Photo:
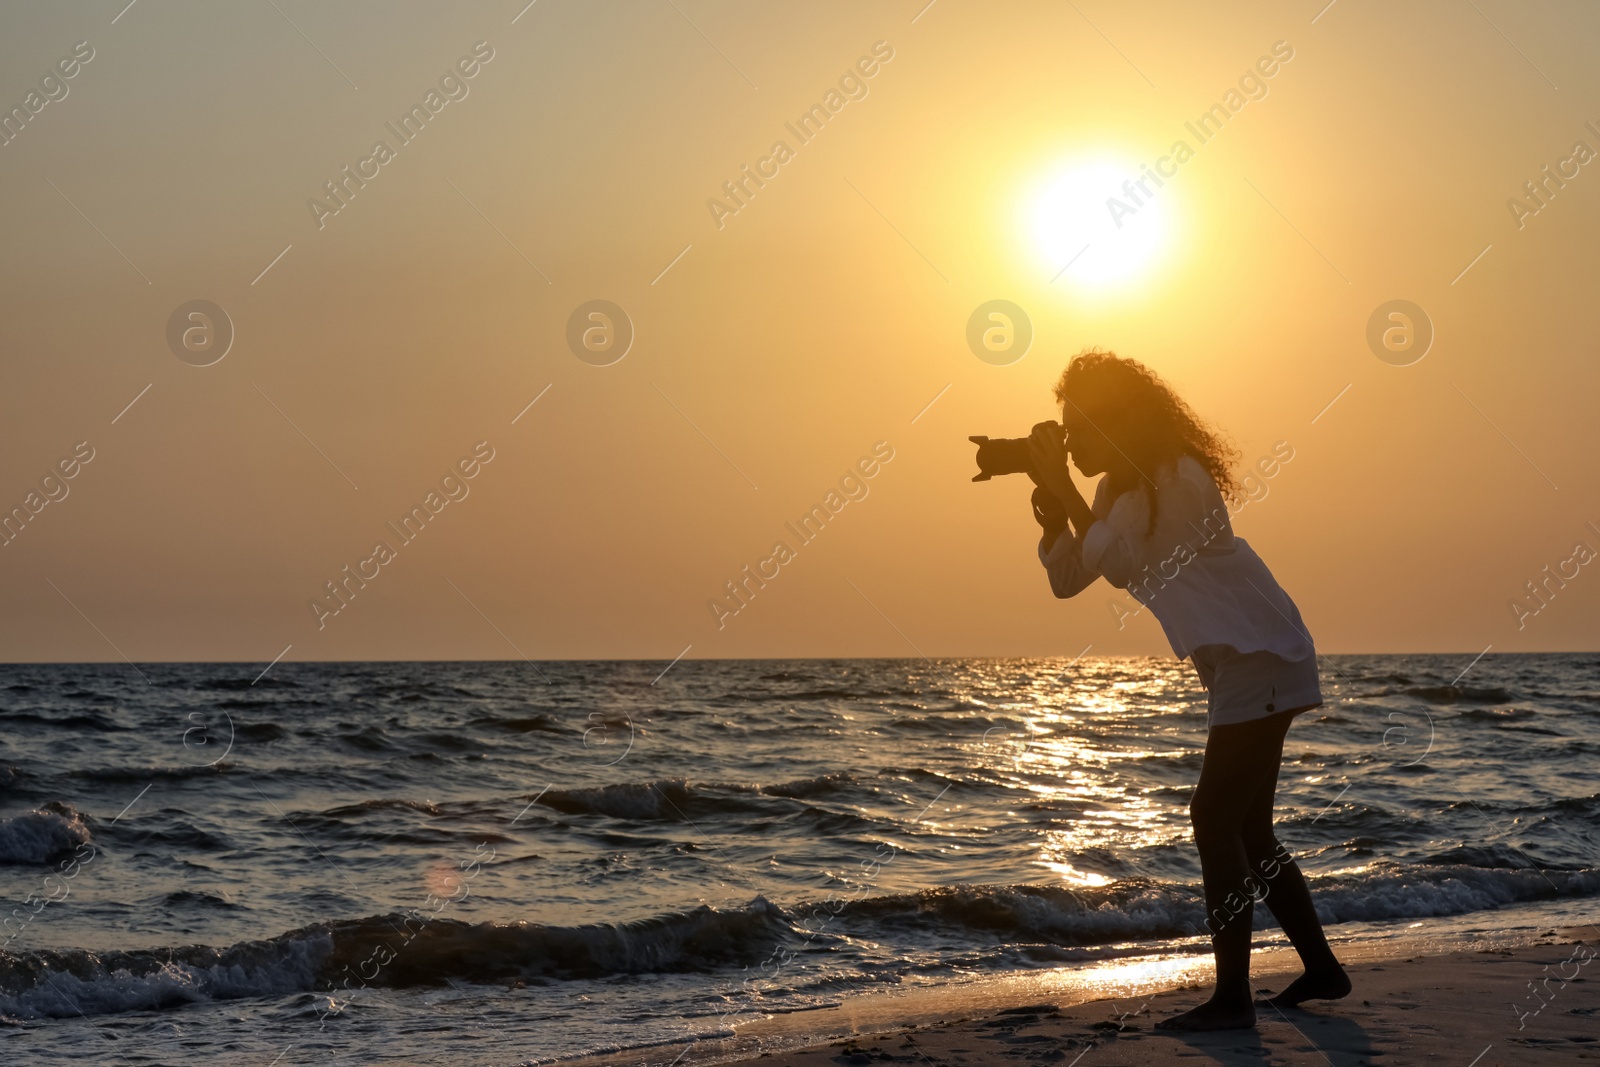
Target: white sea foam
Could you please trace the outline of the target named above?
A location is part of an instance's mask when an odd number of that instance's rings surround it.
[[[91,835],[80,814],[68,805],[53,805],[45,810],[36,810],[0,821],[0,863],[27,864],[45,864],[91,840]]]

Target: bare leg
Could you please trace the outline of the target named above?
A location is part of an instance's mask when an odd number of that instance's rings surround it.
[[[1310,999],[1339,999],[1351,992],[1351,982],[1327,942],[1306,881],[1295,860],[1276,838],[1272,826],[1273,793],[1258,794],[1244,819],[1244,845],[1252,873],[1264,888],[1264,901],[1300,956],[1305,972],[1280,993],[1264,1002],[1280,1008],[1291,1007]]]
[[[1248,971],[1254,897],[1264,892],[1264,885],[1253,877],[1245,842],[1247,815],[1265,805],[1269,818],[1285,731],[1292,716],[1281,714],[1250,722],[1213,727],[1209,733],[1201,775],[1189,808],[1201,862],[1206,907],[1216,965],[1217,985],[1207,1003],[1157,1024],[1160,1029],[1209,1030],[1249,1028],[1255,1025],[1255,1011]]]

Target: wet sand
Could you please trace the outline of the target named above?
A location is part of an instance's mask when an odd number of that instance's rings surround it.
[[[1161,1064],[1287,1065],[1438,1064],[1459,1067],[1600,1062],[1600,942],[1592,928],[1551,931],[1534,944],[1449,950],[1403,943],[1361,946],[1345,956],[1355,991],[1341,1002],[1312,1002],[1300,1009],[1259,1008],[1257,1029],[1199,1034],[1174,1034],[1153,1029],[1154,1022],[1198,1004],[1209,991],[1209,961],[1192,957],[1130,962],[1082,971],[1063,970],[964,988],[860,995],[829,1009],[779,1016],[743,1027],[737,1039],[669,1046],[591,1062],[692,1066],[716,1062],[768,1067],[866,1067],[877,1062],[919,1067],[957,1067],[968,1064],[1156,1065]],[[1299,971],[1293,952],[1280,948],[1257,952],[1254,970],[1258,993],[1281,990]]]

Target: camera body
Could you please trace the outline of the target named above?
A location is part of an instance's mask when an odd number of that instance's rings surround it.
[[[978,445],[976,460],[980,471],[971,481],[989,480],[995,475],[1028,473],[1033,468],[1029,438],[997,439],[974,435],[968,439]]]

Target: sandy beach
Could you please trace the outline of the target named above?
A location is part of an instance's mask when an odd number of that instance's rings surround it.
[[[1013,1063],[1153,1065],[1190,1061],[1235,1065],[1451,1064],[1463,1067],[1600,1062],[1600,983],[1591,962],[1599,950],[1593,929],[1549,931],[1535,944],[1429,952],[1420,944],[1354,945],[1345,952],[1356,991],[1343,1001],[1286,1011],[1262,1008],[1256,1030],[1177,1035],[1153,1029],[1156,1021],[1196,1004],[1208,989],[1209,963],[1197,957],[1103,968],[1098,974],[1056,973],[1018,982],[908,996],[863,995],[826,1010],[779,1017],[751,1025],[734,1040],[655,1049],[648,1058],[606,1057],[583,1063],[746,1063],[772,1067],[851,1067],[875,1062],[934,1065]],[[1257,992],[1277,991],[1298,971],[1292,952],[1279,948],[1257,953]],[[1115,983],[1118,993],[1072,1002],[1072,994]],[[1027,997],[1054,989],[1057,996]]]

